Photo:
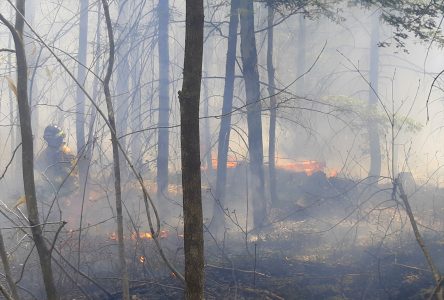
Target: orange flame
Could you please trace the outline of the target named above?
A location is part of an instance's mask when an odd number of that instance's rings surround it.
[[[303,160],[305,161],[290,162],[286,163],[279,161],[275,164],[277,168],[295,172],[304,172],[309,176],[316,172],[320,171],[323,172],[326,166],[325,162],[321,162],[314,160]]]
[[[153,238],[151,233],[149,232],[139,232],[139,239],[145,239],[149,240]],[[159,237],[162,238],[167,238],[169,234],[168,230],[161,230],[159,234]],[[134,240],[138,239],[137,238],[137,234],[138,233],[134,232],[131,235],[131,239]]]
[[[148,232],[139,232],[139,238],[142,239],[152,239],[152,234]],[[134,232],[131,234],[131,238],[132,240],[136,240],[137,238],[137,234],[138,233]]]
[[[239,162],[235,160],[228,160],[226,164],[227,168],[229,169],[237,167],[239,164]],[[217,169],[218,165],[218,160],[216,158],[212,158],[212,167],[213,169]],[[205,166],[204,168],[206,168]]]

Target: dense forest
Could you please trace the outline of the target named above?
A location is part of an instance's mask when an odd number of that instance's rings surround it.
[[[0,2],[0,267],[0,295],[5,299],[403,299],[443,299],[444,188],[443,109],[444,37],[443,33],[444,3],[438,1],[338,0],[153,0],[55,0],[4,0]]]

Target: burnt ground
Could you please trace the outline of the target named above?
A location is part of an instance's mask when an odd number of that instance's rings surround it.
[[[252,255],[231,255],[229,261],[222,262],[207,260],[206,271],[206,299],[425,299],[433,287],[431,276],[415,244],[406,245],[407,251],[399,251],[395,254],[378,249],[355,249],[356,253],[348,253],[346,257],[336,257],[331,260],[325,257],[291,257],[284,255],[275,248],[267,249],[264,241],[261,247],[256,244],[256,260]],[[183,288],[174,277],[167,275],[153,279],[145,279],[139,274],[131,274],[139,279],[132,282],[131,292],[135,299],[179,299],[183,297]],[[107,297],[93,288],[90,292],[90,296],[99,299],[121,299],[117,285],[111,295]],[[82,295],[77,295],[76,299],[83,299]]]
[[[374,189],[355,181],[336,178],[327,180],[321,173],[316,177],[292,176],[280,180],[288,183],[280,187],[280,200],[271,206],[268,224],[259,230],[246,234],[239,203],[235,202],[242,192],[231,189],[233,196],[227,205],[231,205],[229,223],[239,222],[227,227],[223,240],[216,242],[212,234],[206,233],[206,299],[427,299],[434,287],[431,273],[412,233],[408,219],[401,204],[391,199],[391,187],[382,185]],[[66,259],[55,256],[57,263],[57,283],[62,293],[62,299],[121,299],[120,285],[116,244],[112,221],[107,221],[99,226],[85,227],[82,233],[81,244],[79,248],[77,231],[65,231],[60,234],[56,248]],[[183,287],[161,260],[152,240],[145,237],[136,240],[128,234],[125,239],[133,299],[183,299]],[[425,186],[417,190],[412,190],[410,200],[422,234],[438,268],[444,270],[443,246],[444,242],[444,190]],[[181,225],[176,216],[176,222],[163,222],[162,229],[166,232],[161,241],[168,258],[178,269],[182,270],[183,255],[181,231]],[[42,299],[42,283],[35,280],[39,268],[32,256],[19,285],[33,293],[23,292],[24,299]],[[133,214],[135,224],[142,224],[143,214]],[[85,221],[84,226],[93,221],[101,223],[102,217]],[[127,223],[127,232],[132,229]],[[81,274],[75,271],[79,267]]]
[[[216,246],[209,236],[206,243],[206,299],[427,299],[434,286],[431,274],[419,248],[411,233],[400,233],[396,237],[387,235],[383,242],[380,237],[362,237],[358,235],[349,240],[342,237],[332,239],[333,231],[321,233],[301,233],[300,228],[314,226],[306,220],[298,218],[297,220],[287,220],[248,238],[237,232],[227,235],[225,244]],[[151,241],[145,241],[144,247],[152,256],[149,262],[140,263],[137,259],[140,249],[134,252],[135,258],[130,262],[129,267],[132,284],[131,292],[135,299],[181,299],[183,295],[183,286],[164,266],[157,254]],[[89,273],[110,292],[108,296],[86,282],[90,287],[89,296],[98,299],[121,299],[116,268]],[[424,234],[427,245],[440,268],[444,268],[442,238],[435,234]],[[174,250],[167,254],[179,268],[184,256],[180,247],[181,239],[170,235],[162,243],[167,247]],[[348,229],[352,224],[346,223],[338,225]],[[87,298],[77,293],[76,299]],[[66,290],[71,291],[76,288],[72,286]],[[72,294],[65,299],[73,299]],[[95,264],[100,265],[98,258]]]

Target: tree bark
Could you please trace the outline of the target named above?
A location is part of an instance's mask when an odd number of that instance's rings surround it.
[[[83,157],[86,157],[85,140],[85,95],[79,86],[77,86],[76,97],[76,130],[77,152],[80,157],[78,165],[79,171],[79,179],[81,192],[83,195],[83,188],[84,188],[87,176],[87,171],[88,165]],[[86,68],[85,70],[87,52],[88,10],[89,0],[80,0],[79,40],[79,44],[77,60],[78,60],[77,79],[81,84],[85,85],[86,75]]]
[[[274,11],[271,6],[268,6],[268,22],[267,37],[268,35],[267,44],[267,60],[268,82],[268,91],[270,98],[270,114],[269,137],[269,183],[271,202],[278,202],[276,175],[275,162],[276,153],[275,149],[276,145],[276,109],[275,82],[275,71],[273,61],[273,37],[274,29],[273,31]]]
[[[257,54],[254,27],[254,16],[253,1],[245,0],[241,0],[240,4],[241,44],[241,52],[243,67],[243,72],[245,83],[247,111],[248,135],[248,140],[251,178],[250,182],[252,190],[253,212],[253,222],[255,228],[262,226],[266,219],[265,189],[264,184],[263,155],[262,123],[261,116],[261,105],[259,76],[257,66]]]
[[[133,94],[132,96],[133,100],[131,103],[131,128],[132,132],[136,132],[142,129],[142,120],[141,113],[142,109],[141,92],[141,88],[140,84],[142,75],[141,70],[140,52],[141,48],[138,44],[138,36],[137,31],[138,27],[135,25],[131,34],[131,48],[132,50],[130,54],[131,62],[131,77]],[[148,143],[148,141],[143,141],[143,133],[134,133],[131,138],[131,150],[132,160],[139,171],[144,163],[142,149],[142,144]],[[137,9],[137,3],[133,3],[132,10]]]
[[[204,255],[203,222],[201,184],[199,129],[199,106],[202,70],[204,13],[203,8],[203,0],[186,0],[186,23],[185,48],[182,90],[179,93],[181,124],[181,153],[184,223],[185,278],[186,282],[185,299],[204,299]]]
[[[24,31],[24,38],[23,42],[25,46],[25,51],[27,56],[28,72],[28,100],[30,104],[31,124],[33,128],[38,128],[39,122],[37,105],[39,101],[38,97],[39,93],[38,88],[36,77],[38,70],[39,59],[42,51],[37,50],[38,45],[35,41],[30,38],[32,35],[30,31],[25,26]],[[35,11],[36,11],[40,1],[36,0],[34,1],[25,1],[25,8],[27,21],[31,26],[35,26]],[[33,141],[35,147],[38,140],[39,132],[34,131],[33,134],[34,138]],[[29,70],[33,70],[32,72]]]
[[[106,22],[109,42],[109,55],[108,68],[103,82],[105,97],[108,113],[108,120],[110,125],[112,149],[113,153],[114,176],[115,181],[114,182],[116,202],[117,235],[118,239],[120,270],[122,281],[122,298],[126,300],[130,300],[129,289],[129,282],[127,268],[125,258],[124,236],[123,225],[122,199],[121,186],[119,148],[116,130],[116,124],[110,90],[109,85],[113,68],[115,51],[112,27],[107,0],[102,0]]]
[[[25,0],[17,0],[16,4],[17,10],[15,28],[0,14],[0,19],[10,30],[13,37],[16,51],[17,71],[17,96],[20,124],[20,129],[22,140],[22,167],[24,188],[29,221],[34,242],[36,246],[43,277],[47,299],[57,299],[57,292],[53,276],[51,261],[51,254],[50,250],[45,242],[42,229],[40,222],[36,196],[35,190],[34,173],[34,165],[33,140],[30,110],[27,91],[28,75],[28,71],[25,51],[23,43],[23,33],[25,9]]]
[[[380,141],[376,116],[378,100],[377,92],[378,92],[379,59],[379,49],[378,45],[379,39],[379,18],[380,14],[376,13],[373,15],[372,26],[370,52],[370,71],[369,82],[371,86],[369,93],[369,98],[368,105],[370,113],[370,117],[368,121],[369,147],[370,149],[370,167],[368,175],[372,182],[376,182],[379,178],[381,171],[381,156]]]
[[[129,110],[131,99],[129,95],[129,80],[130,76],[129,55],[129,44],[128,40],[129,36],[130,21],[128,17],[130,1],[118,1],[119,5],[118,24],[116,32],[117,39],[117,44],[115,56],[116,56],[116,64],[117,78],[114,103],[117,135],[119,138],[119,142],[123,147],[123,149],[127,149],[127,138],[124,136],[127,132],[129,114]],[[123,178],[127,178],[128,171],[126,162],[120,153],[120,171]]]
[[[157,168],[157,188],[158,198],[160,199],[167,189],[169,178],[168,171],[169,149],[169,115],[170,111],[169,88],[169,39],[168,35],[169,15],[169,0],[159,0],[158,8],[159,24],[159,38],[158,42],[159,60],[159,120],[158,145]]]
[[[220,128],[218,138],[218,147],[217,168],[216,179],[215,204],[213,208],[213,216],[210,228],[215,236],[220,236],[224,229],[225,221],[224,215],[225,203],[225,195],[227,171],[227,161],[231,127],[231,114],[233,102],[233,97],[235,74],[237,39],[237,35],[239,19],[239,0],[232,0],[231,2],[229,28],[227,52],[226,58],[224,91],[222,113]]]

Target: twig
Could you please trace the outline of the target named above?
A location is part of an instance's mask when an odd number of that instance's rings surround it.
[[[50,252],[51,254],[53,250],[57,240],[58,236],[60,233],[62,229],[67,223],[68,222],[62,221],[53,239],[53,241],[51,245]]]
[[[0,285],[0,290],[1,294],[3,294],[7,300],[14,300],[5,287],[1,284]]]
[[[16,153],[21,146],[23,144],[20,142],[16,147],[13,152],[11,158],[6,166],[4,171],[0,177],[0,180],[2,180],[6,174],[6,173],[8,169],[12,163]]]
[[[0,229],[0,254],[3,265],[3,267],[5,272],[5,276],[7,280],[11,293],[12,298],[16,300],[19,300],[19,298],[17,290],[16,285],[12,277],[7,253],[5,247],[4,243],[3,236]]]
[[[411,208],[409,203],[408,198],[398,177],[395,180],[395,188],[397,187],[399,188],[400,198],[402,199],[412,227],[416,240],[422,251],[425,257],[437,286],[437,289],[440,289],[442,278],[440,273],[433,261],[433,260],[430,254],[420,233],[416,222]],[[442,295],[438,295],[438,299],[442,299]]]
[[[11,49],[4,48],[0,48],[0,52],[6,52],[15,53],[15,50]]]
[[[225,270],[233,271],[233,270],[237,272],[246,273],[251,274],[249,273],[254,273],[257,275],[263,276],[266,277],[270,277],[270,276],[264,273],[258,272],[254,270],[252,271],[250,270],[236,269],[224,267],[208,264],[206,264],[205,267],[218,269]]]
[[[60,252],[57,248],[54,248],[54,252],[58,254],[61,259],[70,267],[77,272],[86,279],[88,280],[96,286],[101,290],[109,297],[110,297],[113,295],[108,291],[101,285],[95,280],[71,264]],[[55,261],[55,259],[53,256],[53,260]]]

